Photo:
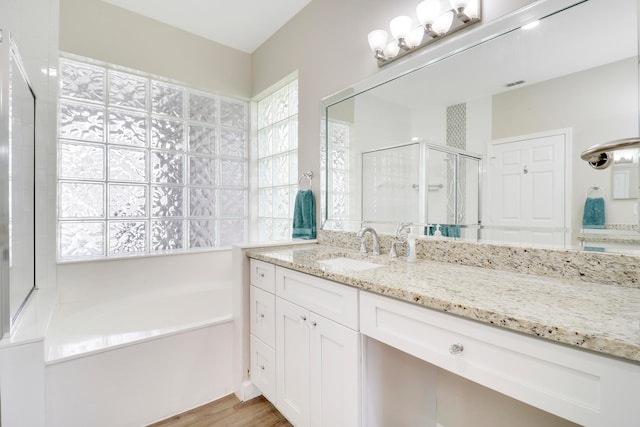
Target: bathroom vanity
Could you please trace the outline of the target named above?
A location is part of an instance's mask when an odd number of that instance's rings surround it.
[[[410,264],[404,258],[364,257],[357,252],[321,244],[290,248],[247,251],[250,261],[251,381],[294,425],[384,425],[384,414],[376,407],[381,390],[380,371],[371,367],[379,362],[371,350],[381,343],[436,367],[573,422],[588,426],[636,426],[640,417],[640,399],[636,390],[640,380],[640,289],[525,274],[422,260]],[[432,392],[419,404],[405,412],[420,412],[427,425],[437,426],[436,392]],[[388,365],[383,369],[400,372],[404,367]]]

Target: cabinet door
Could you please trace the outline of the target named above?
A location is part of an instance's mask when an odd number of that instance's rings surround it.
[[[355,331],[311,312],[309,321],[310,335],[310,357],[311,387],[310,396],[311,426],[343,427],[360,426],[360,396],[359,334]]]
[[[309,412],[309,329],[308,325],[309,311],[280,298],[276,298],[276,382],[277,408],[290,422],[299,427],[308,426],[310,417]]]

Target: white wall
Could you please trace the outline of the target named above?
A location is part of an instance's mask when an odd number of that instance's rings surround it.
[[[251,91],[250,68],[250,55],[227,47],[98,0],[60,0],[60,50],[147,72],[180,81],[199,89],[241,99],[248,99]]]
[[[213,287],[229,287],[232,279],[231,264],[231,249],[197,253],[164,255],[120,259],[65,263],[58,265],[58,294],[60,303],[71,303],[83,300],[105,301],[162,290],[181,285],[207,285]]]

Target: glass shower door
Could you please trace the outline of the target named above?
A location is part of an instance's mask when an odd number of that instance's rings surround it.
[[[0,126],[0,335],[5,336],[10,332],[11,326],[16,321],[30,294],[35,288],[35,176],[35,96],[31,88],[16,46],[7,32],[0,39]]]

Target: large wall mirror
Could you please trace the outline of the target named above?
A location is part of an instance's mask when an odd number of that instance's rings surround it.
[[[366,221],[383,232],[392,233],[399,222],[417,223],[427,236],[438,229],[445,238],[553,248],[579,248],[640,254],[640,235],[638,231],[638,149],[617,153],[613,167],[597,171],[579,157],[588,146],[639,135],[638,0],[620,0],[614,5],[605,0],[588,0],[571,5],[563,10],[545,14],[537,26],[525,29],[504,24],[502,33],[380,84],[359,84],[325,100],[325,124],[323,217],[325,229],[355,231]]]

